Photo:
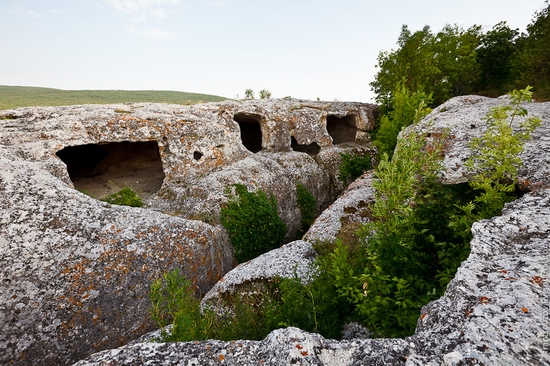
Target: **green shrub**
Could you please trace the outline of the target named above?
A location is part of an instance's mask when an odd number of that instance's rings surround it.
[[[372,168],[370,156],[368,154],[364,156],[353,156],[347,153],[340,153],[341,159],[341,163],[339,167],[339,174],[338,179],[344,183],[344,186],[346,186],[358,178],[364,173]]]
[[[301,183],[296,183],[297,199],[297,203],[301,213],[301,227],[299,233],[300,238],[304,235],[312,224],[315,219],[317,215],[317,202],[315,198],[311,192]]]
[[[200,300],[194,297],[192,282],[180,274],[178,269],[165,274],[153,282],[150,292],[151,307],[150,312],[151,317],[161,329],[162,342],[181,342],[195,340],[218,339],[222,340],[253,339],[259,340],[265,338],[271,329],[263,315],[271,313],[268,308],[271,304],[269,297],[265,298],[261,296],[243,296],[235,298],[232,309],[224,315],[218,315],[209,308],[200,309]],[[172,325],[170,331],[165,327]]]
[[[260,100],[261,99],[270,99],[272,95],[270,91],[266,89],[263,89],[259,91]]]
[[[238,262],[242,263],[278,247],[282,244],[287,228],[285,223],[279,218],[277,208],[277,203],[274,195],[268,196],[260,190],[253,192],[248,192],[247,188],[241,184],[234,184],[233,187],[235,194],[231,193],[230,186],[226,191],[230,198],[227,204],[221,209],[220,216],[222,224],[228,232],[230,241],[235,249],[235,256]]]
[[[100,200],[111,204],[131,206],[132,207],[143,207],[143,202],[142,200],[133,189],[126,187],[113,194],[106,196]]]

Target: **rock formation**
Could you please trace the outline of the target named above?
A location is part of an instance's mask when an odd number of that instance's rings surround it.
[[[471,255],[462,263],[442,298],[425,305],[420,314],[415,334],[404,339],[355,339],[340,341],[331,340],[293,328],[274,330],[264,341],[214,341],[179,343],[135,343],[113,350],[100,352],[77,364],[81,366],[112,362],[118,365],[131,365],[137,360],[151,364],[177,364],[198,365],[223,363],[231,365],[257,364],[274,365],[468,365],[472,364],[535,365],[550,365],[550,325],[549,321],[550,293],[547,286],[550,273],[550,152],[550,103],[537,103],[526,106],[530,113],[543,119],[543,124],[534,133],[521,156],[524,166],[521,172],[521,186],[527,193],[519,199],[506,205],[501,216],[475,223],[472,229]],[[467,181],[470,175],[462,166],[471,153],[467,145],[472,137],[481,135],[484,131],[483,118],[491,107],[507,101],[503,98],[493,99],[471,96],[453,98],[438,108],[417,125],[412,127],[429,133],[429,138],[439,138],[448,127],[442,181],[451,184]],[[305,240],[331,240],[342,235],[346,222],[359,223],[368,218],[368,212],[359,210],[373,198],[369,185],[372,176],[366,174],[351,186],[347,192],[323,213],[305,236]],[[242,283],[260,279],[263,274],[260,270],[252,277],[247,268],[267,268],[273,253],[269,253],[239,267],[225,276],[232,279],[231,286],[217,285],[213,291],[221,293],[239,288],[239,277]],[[287,245],[289,250],[295,246]]]
[[[289,227],[288,240],[292,240],[299,227],[300,213],[296,205],[295,183],[301,182],[314,194],[321,208],[330,204],[343,188],[337,178],[340,152],[363,153],[370,151],[368,132],[373,126],[377,106],[358,103],[329,103],[292,100],[245,101],[231,101],[190,106],[139,103],[133,104],[22,108],[0,112],[0,328],[0,364],[64,365],[74,362],[102,349],[118,347],[154,328],[148,314],[148,290],[152,281],[166,271],[177,268],[194,281],[198,295],[203,294],[235,265],[231,246],[218,220],[220,207],[227,199],[224,190],[228,184],[243,183],[249,188],[273,192],[278,199],[280,215]],[[107,204],[91,197],[101,197],[126,186],[135,189],[145,200],[145,208],[132,208]]]

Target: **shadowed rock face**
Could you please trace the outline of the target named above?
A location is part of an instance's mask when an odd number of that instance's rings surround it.
[[[148,313],[148,293],[151,282],[167,271],[177,268],[194,281],[198,295],[204,294],[236,264],[225,232],[218,222],[220,206],[228,200],[223,190],[228,184],[243,183],[249,188],[273,192],[278,199],[280,217],[289,225],[288,240],[292,239],[300,224],[300,213],[296,203],[295,184],[300,181],[313,193],[322,208],[331,203],[342,188],[338,179],[339,152],[372,153],[367,132],[373,128],[375,106],[361,103],[320,103],[292,100],[213,103],[193,106],[151,104],[97,105],[25,108],[0,112],[0,311],[0,364],[64,365],[77,361],[96,351],[122,345],[152,329]],[[326,127],[327,115],[344,116],[355,114],[356,139],[335,148]],[[106,204],[74,189],[79,188],[99,197],[123,186],[133,187],[145,200],[145,208],[133,208]],[[314,155],[291,149],[292,135],[298,145],[320,147]],[[244,123],[256,123],[256,132],[247,131]]]
[[[471,255],[462,263],[442,298],[428,304],[421,310],[415,334],[404,339],[354,339],[342,341],[328,340],[318,335],[291,328],[276,330],[261,341],[162,343],[132,343],[124,347],[95,354],[77,365],[99,365],[111,362],[118,365],[132,365],[138,358],[142,363],[202,365],[222,362],[229,365],[263,364],[268,365],[406,365],[410,366],[463,365],[550,365],[549,329],[550,293],[547,286],[550,275],[550,148],[550,102],[526,105],[530,114],[543,118],[543,123],[534,133],[521,156],[524,166],[520,174],[524,189],[530,191],[519,199],[505,205],[501,216],[475,223],[472,228]],[[205,300],[215,303],[252,282],[277,275],[292,276],[293,267],[302,278],[307,278],[307,267],[311,262],[311,243],[317,240],[332,240],[343,235],[349,224],[359,224],[369,219],[368,204],[373,201],[372,175],[367,173],[353,184],[318,218],[302,241],[296,241],[235,268],[209,292]],[[452,184],[467,181],[469,174],[462,166],[472,152],[466,147],[471,139],[482,134],[485,129],[481,121],[490,107],[506,100],[469,96],[451,99],[414,127],[429,133],[433,139],[449,126],[441,181]]]
[[[116,192],[123,187],[129,187],[140,193],[141,197],[147,198],[158,191],[161,187],[165,176],[163,171],[162,162],[160,158],[158,145],[156,141],[138,142],[123,141],[101,144],[91,144],[66,147],[55,154],[67,165],[69,176],[75,188],[94,197],[103,197]]]

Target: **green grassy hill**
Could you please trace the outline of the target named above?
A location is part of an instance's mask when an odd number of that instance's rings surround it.
[[[64,90],[49,88],[36,87],[0,86],[0,110],[20,107],[33,106],[52,106],[86,104],[103,104],[133,102],[149,102],[183,104],[193,104],[203,102],[214,102],[226,100],[227,98],[212,95],[170,91],[135,91],[113,90]]]

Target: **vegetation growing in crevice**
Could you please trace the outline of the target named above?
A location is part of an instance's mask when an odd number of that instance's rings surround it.
[[[338,179],[343,182],[345,187],[358,178],[363,174],[372,168],[371,158],[367,153],[363,156],[352,155],[348,153],[340,153],[341,161],[339,168],[339,174]]]
[[[472,189],[478,192],[475,199],[460,207],[462,211],[461,215],[457,215],[451,225],[459,232],[467,233],[473,222],[500,214],[504,204],[518,198],[515,194],[519,170],[522,166],[520,155],[524,148],[524,143],[529,139],[531,134],[541,123],[540,118],[531,116],[527,117],[528,111],[521,104],[532,100],[531,86],[521,90],[514,90],[510,95],[511,105],[502,105],[492,108],[485,118],[488,127],[486,132],[479,138],[474,138],[469,145],[474,152],[465,165],[475,173],[469,183]],[[513,123],[516,117],[526,117],[518,125],[515,132]]]
[[[302,237],[313,223],[318,213],[317,202],[315,198],[311,192],[307,188],[307,187],[300,183],[296,183],[297,200],[297,204],[300,210],[301,216],[301,225],[300,229],[298,233],[298,240]]]
[[[229,197],[229,201],[220,211],[221,222],[228,233],[230,241],[235,250],[235,257],[239,263],[245,262],[281,245],[287,230],[287,225],[279,218],[276,199],[273,194],[268,195],[260,190],[249,192],[244,184],[235,184],[226,188],[226,193]]]
[[[141,207],[144,205],[142,199],[138,195],[133,189],[128,187],[124,187],[117,192],[107,196],[99,200],[112,204],[129,206],[133,207]]]
[[[382,115],[377,130],[373,132],[373,145],[377,148],[380,155],[387,154],[391,159],[395,147],[397,143],[397,138],[400,131],[411,124],[419,121],[432,111],[428,106],[432,101],[431,96],[421,91],[412,92],[406,87],[404,82],[400,82],[396,87],[394,94],[393,105],[393,109]]]
[[[250,296],[241,296],[234,299],[232,309],[223,315],[217,314],[210,308],[201,309],[200,300],[194,297],[193,285],[191,281],[180,274],[177,269],[166,273],[160,278],[154,281],[150,290],[150,298],[152,306],[150,310],[151,317],[159,327],[161,331],[161,340],[165,342],[179,342],[195,340],[217,339],[224,340],[247,339],[262,339],[272,330],[264,315],[269,314],[272,305],[270,298],[257,294]]]
[[[347,322],[359,322],[372,332],[374,336],[393,337],[405,337],[413,333],[420,314],[421,307],[442,295],[461,262],[468,257],[471,237],[470,229],[473,221],[491,217],[500,214],[504,203],[511,200],[521,162],[518,158],[525,142],[541,121],[536,118],[526,118],[516,127],[513,120],[519,116],[526,117],[527,111],[520,105],[531,98],[530,88],[510,93],[512,105],[493,108],[487,116],[488,130],[482,137],[471,142],[474,153],[468,164],[476,173],[469,185],[445,186],[437,183],[436,176],[440,166],[445,133],[438,141],[428,142],[425,135],[410,129],[401,138],[393,158],[384,153],[374,173],[375,203],[370,207],[373,220],[363,226],[360,232],[361,241],[326,243],[315,246],[319,254],[311,270],[311,280],[305,284],[300,278],[274,280],[258,302],[236,301],[247,318],[240,323],[230,316],[214,319],[207,308],[202,316],[207,324],[214,323],[222,329],[232,327],[230,339],[236,339],[238,329],[253,320],[262,331],[252,336],[261,337],[277,327],[296,326],[308,331],[317,332],[328,338],[339,338],[342,326]],[[242,185],[240,195],[248,193]],[[201,322],[194,329],[204,328]],[[184,317],[183,324],[189,323]]]

